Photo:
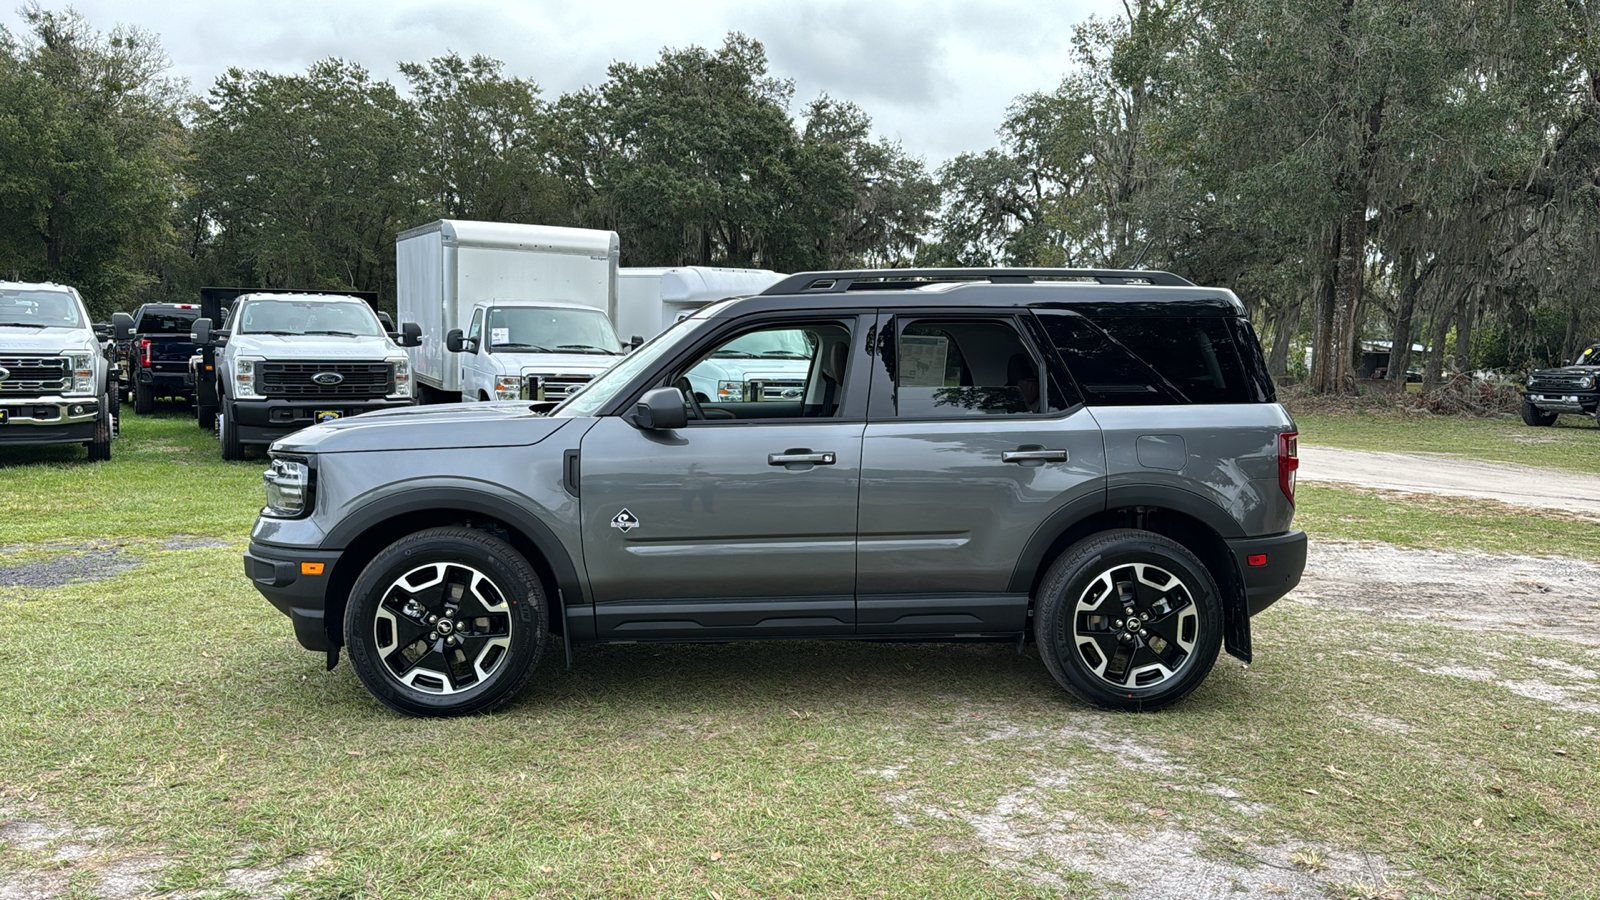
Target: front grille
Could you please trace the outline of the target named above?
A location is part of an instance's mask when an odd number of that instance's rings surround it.
[[[522,400],[557,401],[565,399],[592,379],[592,375],[551,375],[547,376],[525,376]]]
[[[1536,392],[1558,392],[1585,391],[1591,389],[1586,382],[1594,376],[1578,374],[1551,374],[1534,374],[1529,390]]]
[[[0,356],[0,369],[5,369],[8,374],[0,383],[0,395],[11,397],[32,397],[58,394],[68,389],[71,382],[71,373],[68,359],[60,356]]]
[[[796,400],[801,398],[805,385],[804,379],[752,379],[747,382],[746,397],[752,400]]]
[[[257,392],[267,397],[310,398],[372,398],[385,396],[393,392],[393,379],[390,363],[312,362],[269,362],[257,362]],[[338,374],[342,379],[336,384],[319,384],[314,377],[326,373]]]

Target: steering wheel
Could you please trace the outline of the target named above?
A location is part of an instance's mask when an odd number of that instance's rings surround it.
[[[686,376],[681,376],[672,383],[688,401],[696,418],[703,421],[707,418],[700,402],[697,397],[689,380]]]

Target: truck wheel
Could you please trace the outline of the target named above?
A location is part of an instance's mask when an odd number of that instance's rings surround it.
[[[1213,666],[1221,644],[1222,622],[1219,591],[1207,569],[1188,549],[1163,536],[1142,530],[1120,529],[1093,535],[1064,550],[1046,573],[1036,598],[1035,635],[1040,653],[1052,675],[1070,693],[1090,704],[1116,710],[1152,710],[1177,702],[1199,686]]]
[[[196,409],[198,427],[204,430],[212,430],[215,426],[217,415],[217,408],[214,406],[197,404]]]
[[[544,652],[548,633],[547,603],[538,574],[515,548],[495,537],[466,527],[429,528],[397,540],[369,563],[352,588],[344,618],[345,643],[354,671],[368,691],[395,711],[417,716],[451,716],[485,712],[513,698],[530,680]]]
[[[133,389],[135,412],[141,415],[148,415],[154,413],[154,398],[150,386],[145,385],[141,382],[135,382]]]
[[[226,461],[238,461],[244,459],[244,447],[239,438],[234,417],[226,409],[218,415],[217,423],[221,446],[221,458]]]
[[[100,411],[96,419],[93,440],[86,444],[90,461],[107,461],[111,459],[111,446],[114,436],[110,400],[108,396],[101,396]]]
[[[1527,400],[1523,400],[1521,407],[1521,418],[1527,426],[1544,427],[1552,425],[1558,417],[1558,413],[1546,413]]]
[[[111,430],[113,439],[120,437],[120,412],[121,402],[118,391],[114,385],[107,392],[106,397],[110,408]]]

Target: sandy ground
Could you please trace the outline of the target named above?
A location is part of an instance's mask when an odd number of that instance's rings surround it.
[[[1577,474],[1434,454],[1413,454],[1329,448],[1300,444],[1301,465],[1298,476],[1300,480],[1340,482],[1396,491],[1453,495],[1490,499],[1523,507],[1560,509],[1600,517],[1600,476]]]

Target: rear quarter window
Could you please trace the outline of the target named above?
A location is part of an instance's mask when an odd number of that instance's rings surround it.
[[[1173,404],[1228,404],[1270,402],[1270,383],[1263,385],[1257,372],[1240,353],[1256,353],[1247,325],[1225,316],[1104,316],[1091,319],[1073,314],[1041,315],[1046,331],[1091,405],[1110,406]]]

